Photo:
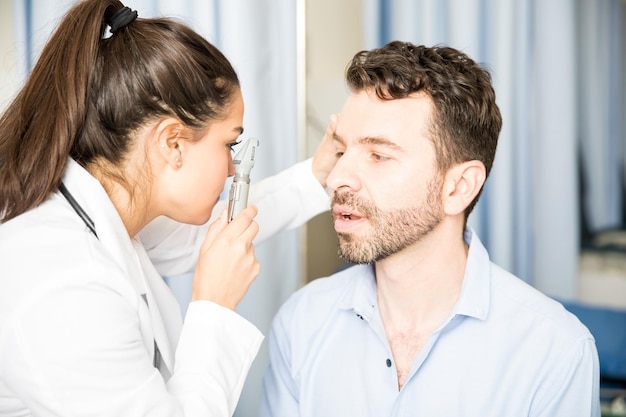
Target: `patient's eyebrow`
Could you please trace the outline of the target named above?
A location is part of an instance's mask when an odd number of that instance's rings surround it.
[[[375,145],[384,146],[394,150],[402,151],[404,149],[395,143],[386,138],[379,136],[366,136],[359,139],[357,143],[364,145]],[[333,136],[333,140],[336,141],[345,146],[345,142],[344,138],[334,133]]]
[[[387,147],[398,151],[402,150],[402,147],[393,142],[386,138],[378,136],[367,136],[359,139],[359,143],[361,144],[378,145]]]

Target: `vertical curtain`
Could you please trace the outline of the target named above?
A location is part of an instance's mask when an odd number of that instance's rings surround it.
[[[487,67],[492,75],[504,121],[495,163],[482,197],[470,219],[470,225],[475,228],[490,251],[493,260],[546,293],[562,299],[576,299],[578,283],[578,266],[582,217],[593,231],[622,225],[622,195],[624,188],[624,15],[625,3],[619,0],[597,2],[588,0],[363,0],[364,37],[367,48],[377,47],[395,38],[425,45],[446,44],[464,51]],[[583,174],[587,192],[580,195],[579,178]]]
[[[125,5],[137,10],[140,17],[167,16],[180,18],[223,51],[233,64],[240,78],[245,103],[244,138],[252,136],[259,138],[261,143],[257,153],[258,157],[252,175],[252,181],[274,174],[298,160],[296,80],[296,2],[289,0],[180,0],[175,2],[160,0],[125,0]],[[273,315],[283,301],[298,286],[299,256],[297,231],[281,233],[257,247],[257,254],[262,266],[261,273],[238,308],[239,312],[266,333]],[[12,0],[15,13],[17,43],[21,49],[19,67],[21,79],[25,78],[60,17],[74,1],[70,0]],[[264,344],[251,370],[235,415],[247,416],[256,415],[261,378],[268,360],[267,348]],[[190,293],[191,276],[165,278],[185,309]]]
[[[580,72],[580,81],[578,85],[578,97],[581,106],[580,129],[583,180],[582,187],[585,226],[591,234],[608,229],[614,229],[624,225],[624,164],[626,155],[624,145],[626,134],[626,98],[625,94],[626,54],[624,50],[626,46],[626,1],[600,1],[578,0],[578,20],[580,53],[576,62]]]

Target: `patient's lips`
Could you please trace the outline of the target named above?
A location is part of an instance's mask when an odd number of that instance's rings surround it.
[[[354,232],[358,227],[367,222],[367,217],[363,214],[347,206],[338,204],[333,206],[334,225],[336,232],[341,233]]]

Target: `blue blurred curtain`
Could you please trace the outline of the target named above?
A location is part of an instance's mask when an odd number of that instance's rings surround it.
[[[160,0],[126,0],[125,5],[137,10],[140,17],[169,16],[180,18],[221,49],[232,62],[240,77],[246,109],[244,118],[245,138],[252,136],[260,139],[259,155],[252,176],[259,179],[275,173],[297,161],[298,157],[296,84],[297,78],[296,45],[296,2],[289,0],[188,0],[169,1]],[[257,255],[262,265],[261,273],[238,308],[239,312],[253,322],[266,334],[272,317],[282,302],[298,285],[299,255],[297,231],[282,233],[257,247]],[[17,44],[20,48],[20,69],[22,77],[26,76],[47,39],[61,16],[74,1],[70,0],[13,0],[15,15]],[[267,362],[267,348],[264,344],[247,380],[236,414],[244,416],[256,415],[261,376]],[[190,292],[190,276],[167,278],[168,282],[181,301],[184,311]]]
[[[565,299],[576,299],[582,218],[592,232],[621,226],[624,150],[624,32],[625,2],[618,0],[363,0],[364,39],[367,48],[377,47],[395,38],[425,45],[446,44],[462,50],[486,66],[492,75],[504,121],[495,163],[483,195],[470,219],[470,225],[475,228],[492,254],[493,260],[548,294]],[[581,195],[579,177],[583,174],[586,192]]]

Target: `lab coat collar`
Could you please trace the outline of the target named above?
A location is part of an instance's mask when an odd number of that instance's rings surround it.
[[[72,196],[94,222],[98,238],[106,250],[119,266],[123,266],[130,281],[140,295],[147,292],[146,283],[142,280],[134,249],[130,238],[120,216],[100,182],[90,174],[74,160],[70,159],[63,178],[63,182]]]
[[[167,300],[162,305],[169,311],[160,311],[159,305],[162,298],[167,297],[173,298],[170,292],[165,288],[165,284],[157,273],[139,241],[130,238],[121,218],[100,182],[92,176],[74,160],[70,159],[63,178],[64,184],[73,197],[94,222],[99,240],[116,264],[122,269],[137,292],[139,297],[147,300],[149,314],[142,314],[143,306],[140,306],[140,312],[144,342],[149,352],[154,353],[155,340],[168,372],[162,372],[166,378],[173,369],[174,349],[176,339],[179,331],[174,324],[166,326],[176,333],[168,336],[162,314],[174,315],[176,323],[181,314],[176,301]],[[172,305],[176,308],[166,308]],[[147,329],[143,324],[149,324]]]
[[[144,267],[144,276],[147,281],[149,291],[145,294],[152,318],[152,324],[154,331],[154,336],[160,351],[163,361],[167,368],[167,372],[162,371],[163,376],[167,380],[173,371],[175,347],[179,338],[182,325],[182,318],[178,302],[172,293],[154,267],[143,246],[138,239],[135,242],[136,251],[139,261]]]

